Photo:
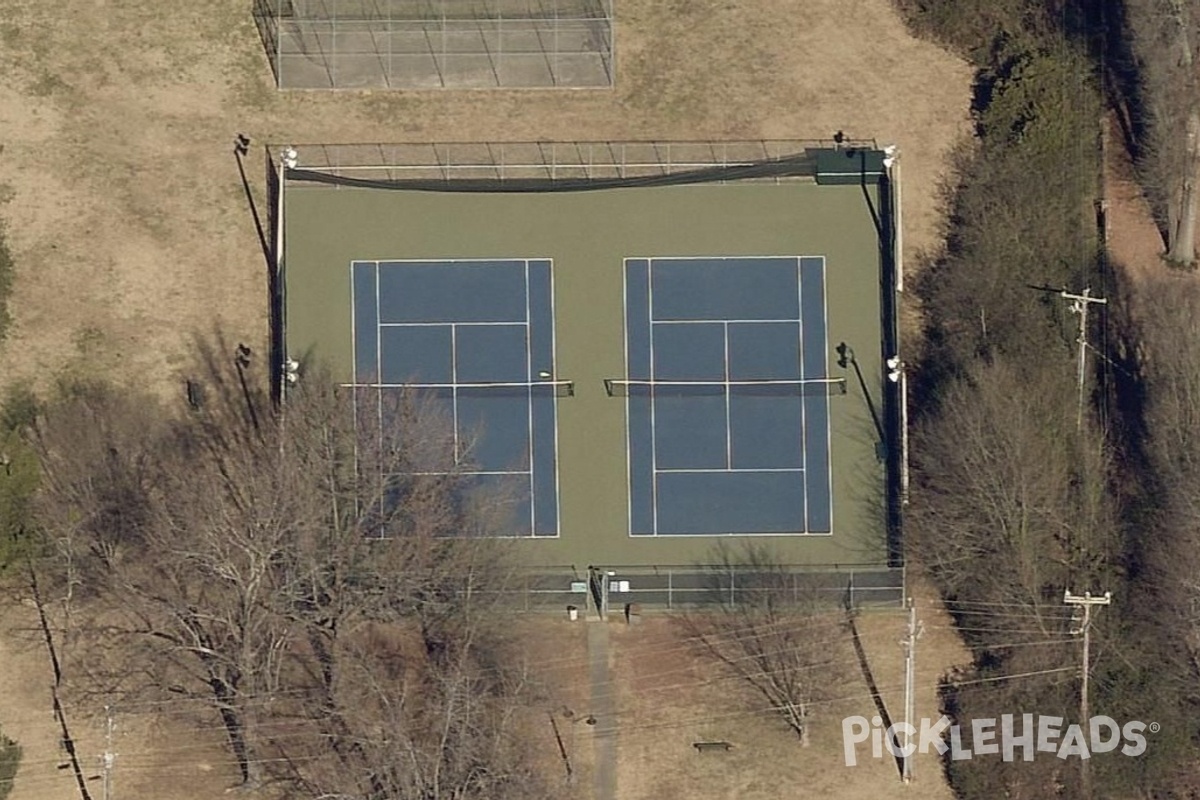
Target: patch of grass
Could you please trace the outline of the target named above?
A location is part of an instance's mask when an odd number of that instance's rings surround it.
[[[21,748],[16,742],[0,733],[0,800],[4,800],[12,790],[12,781],[17,772],[22,752]]]
[[[28,384],[19,383],[9,386],[0,405],[0,432],[5,433],[21,431],[34,424],[41,409],[41,402],[36,394]]]
[[[17,46],[21,39],[21,30],[19,26],[9,22],[0,23],[0,44],[4,45],[6,49],[13,49]]]
[[[95,356],[105,342],[104,332],[95,326],[84,326],[75,330],[72,335],[72,341],[80,356],[87,358]]]
[[[47,72],[42,72],[39,76],[26,87],[26,91],[29,95],[40,98],[46,98],[69,89],[70,88],[58,75]]]

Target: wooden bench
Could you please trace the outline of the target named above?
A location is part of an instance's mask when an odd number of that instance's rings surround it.
[[[699,752],[713,751],[718,750],[727,752],[733,748],[733,744],[727,741],[696,741],[692,746]]]

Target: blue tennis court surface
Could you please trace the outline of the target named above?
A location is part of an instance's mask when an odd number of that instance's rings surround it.
[[[551,263],[547,260],[467,261],[356,261],[351,264],[353,297],[354,385],[397,395],[405,391],[443,405],[446,416],[453,421],[455,458],[475,485],[498,489],[514,502],[514,535],[556,536],[558,532],[557,449],[557,408],[554,388],[540,378],[555,374]]]
[[[828,533],[832,527],[828,352],[824,259],[818,257],[628,259],[625,263],[627,376],[630,384],[627,402],[630,493],[630,533],[635,536],[676,535]]]

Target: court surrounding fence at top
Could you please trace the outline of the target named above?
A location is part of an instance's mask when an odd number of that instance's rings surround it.
[[[254,0],[254,16],[279,89],[393,88],[601,88],[613,86],[613,25],[612,0]]]

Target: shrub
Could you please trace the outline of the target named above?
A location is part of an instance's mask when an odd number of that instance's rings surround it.
[[[0,225],[0,342],[6,336],[11,321],[11,317],[8,308],[8,303],[12,288],[14,269],[13,261],[7,243],[4,229]]]
[[[22,752],[21,747],[13,740],[0,733],[0,800],[4,800],[11,792],[13,780],[17,772]]]

